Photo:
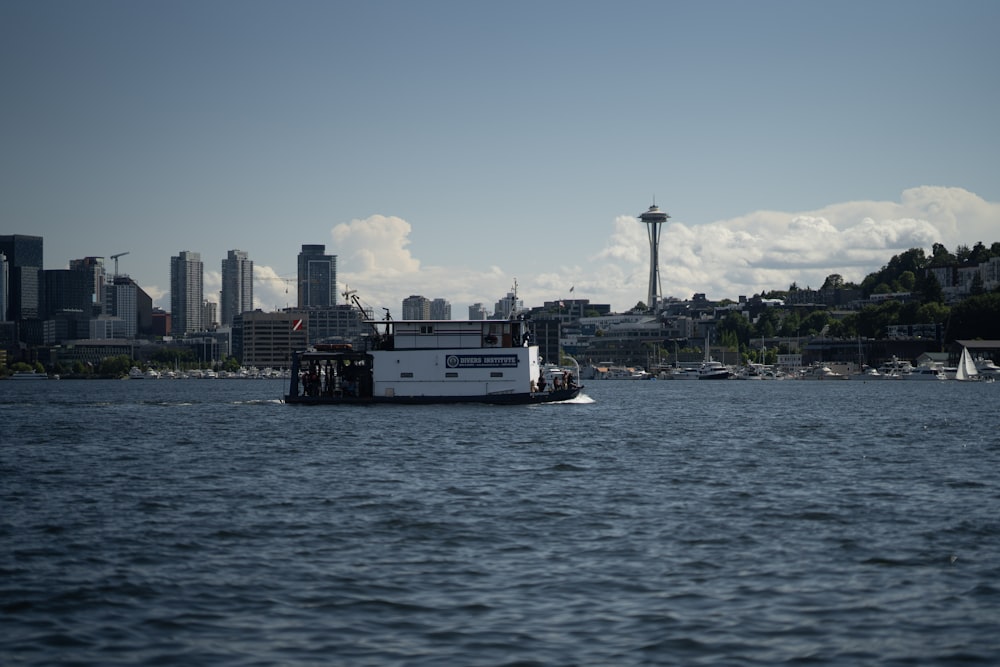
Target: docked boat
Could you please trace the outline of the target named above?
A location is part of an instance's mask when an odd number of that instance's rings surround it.
[[[978,376],[986,380],[990,380],[994,381],[1000,378],[1000,368],[990,359],[977,358],[973,360]]]
[[[39,373],[34,370],[29,371],[19,371],[15,372],[9,376],[9,379],[14,380],[45,380],[49,379],[48,375],[44,373]]]
[[[709,360],[702,363],[698,370],[698,380],[721,380],[728,379],[732,376],[732,372],[724,365],[720,362],[713,360]]]
[[[905,380],[920,381],[931,381],[944,380],[948,379],[942,367],[936,364],[921,364],[912,371],[904,376]]]
[[[891,360],[884,362],[878,369],[879,374],[885,379],[900,379],[905,377],[909,374],[913,372],[914,368],[912,364],[906,360],[900,360],[894,355]]]
[[[546,374],[527,322],[519,319],[501,320],[385,320],[379,322],[368,320],[372,331],[362,351],[346,344],[320,345],[293,354],[286,404],[370,404],[374,403],[417,404],[471,402],[495,404],[529,404],[565,401],[577,397],[582,389],[571,372],[562,372],[558,386]]]
[[[848,380],[849,376],[835,371],[825,365],[817,363],[800,371],[799,379],[806,380],[822,381],[839,380]]]

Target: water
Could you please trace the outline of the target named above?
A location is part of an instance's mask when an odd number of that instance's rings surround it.
[[[791,663],[854,665],[997,664],[1000,642],[1000,384],[892,382],[592,382],[575,404],[531,406],[317,407],[283,405],[278,381],[0,382],[0,662],[6,665],[772,665]]]

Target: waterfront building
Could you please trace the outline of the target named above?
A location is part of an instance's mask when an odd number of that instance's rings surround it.
[[[199,252],[181,251],[178,255],[171,258],[171,310],[172,334],[179,336],[203,330],[203,266]]]
[[[222,286],[220,300],[220,323],[224,326],[231,326],[234,317],[240,313],[253,310],[253,261],[249,259],[247,251],[237,250],[229,250],[226,258],[222,260]]]
[[[298,307],[303,308],[311,306],[331,306],[336,305],[337,298],[336,275],[337,256],[325,254],[325,245],[319,244],[303,244],[298,257]]]
[[[308,344],[313,345],[320,343],[349,343],[359,349],[364,349],[364,337],[372,333],[371,325],[364,320],[371,320],[373,314],[370,308],[365,310],[363,314],[358,308],[352,305],[341,304],[327,307],[311,307],[303,309],[288,309],[288,312],[308,322],[307,334]]]
[[[307,346],[309,326],[308,314],[294,311],[288,312],[265,313],[259,310],[242,313],[234,318],[232,333],[233,353],[243,366],[263,369],[267,367],[286,369],[290,367],[293,352],[303,350]]]

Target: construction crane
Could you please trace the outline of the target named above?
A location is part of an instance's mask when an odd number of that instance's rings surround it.
[[[345,299],[345,303],[350,304],[351,299],[352,295],[356,294],[357,290],[348,289],[349,286],[345,285],[345,291],[341,293]]]
[[[111,259],[114,260],[115,266],[114,277],[118,277],[118,259],[123,256],[130,254],[131,252],[127,251],[117,254],[111,255]]]

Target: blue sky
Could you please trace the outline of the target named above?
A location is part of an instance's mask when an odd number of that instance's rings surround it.
[[[0,232],[44,235],[46,268],[64,268],[72,258],[129,251],[119,266],[169,309],[169,259],[183,249],[202,253],[208,298],[217,299],[221,261],[229,248],[247,250],[257,266],[256,302],[266,310],[294,303],[295,258],[303,243],[324,243],[339,259],[339,278],[372,304],[393,309],[410,293],[449,299],[458,318],[473,301],[491,305],[516,283],[528,305],[572,295],[625,309],[646,298],[649,253],[645,230],[635,218],[654,201],[672,216],[660,246],[663,293],[686,299],[697,290],[714,299],[820,283],[832,272],[857,281],[906,248],[1000,241],[1000,80],[999,3],[990,1],[762,2],[301,2],[154,2],[0,2]]]

